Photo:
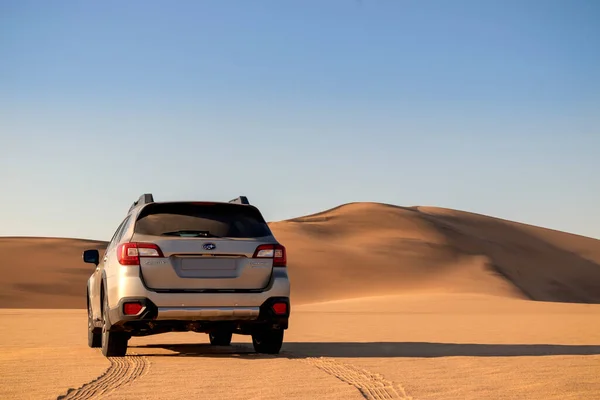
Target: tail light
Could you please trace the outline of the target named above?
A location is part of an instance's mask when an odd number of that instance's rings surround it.
[[[126,315],[136,315],[141,311],[143,307],[141,303],[137,302],[128,302],[123,304],[123,313]]]
[[[287,263],[286,255],[286,251],[284,246],[277,244],[269,244],[267,245],[262,245],[258,246],[254,254],[253,258],[266,258],[273,259],[273,266],[278,266],[285,267]]]
[[[284,315],[287,313],[288,307],[287,309],[287,304],[282,302],[277,302],[272,305],[272,308],[275,314],[278,315]]]
[[[118,246],[117,253],[118,262],[122,265],[140,265],[140,257],[164,257],[162,252],[157,245],[150,243],[125,243]]]

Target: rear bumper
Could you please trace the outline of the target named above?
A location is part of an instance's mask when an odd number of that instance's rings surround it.
[[[290,309],[289,303],[290,285],[285,268],[275,268],[270,283],[264,291],[258,292],[176,292],[156,292],[147,288],[138,274],[129,274],[108,279],[107,291],[109,304],[109,313],[111,324],[117,328],[127,328],[143,322],[151,322],[155,324],[167,323],[171,321],[210,322],[229,322],[275,324],[287,329]],[[142,304],[142,308],[137,315],[124,315],[124,304],[128,302],[138,302]],[[286,315],[276,315],[271,308],[273,302],[284,302],[288,305]]]
[[[130,332],[134,335],[158,333],[172,331],[209,331],[213,329],[226,327],[239,333],[250,333],[256,328],[267,326],[287,329],[290,313],[289,297],[271,297],[258,307],[158,307],[150,300],[146,298],[130,298],[122,299],[119,306],[109,310],[113,330],[126,331]],[[137,302],[142,304],[142,308],[137,315],[125,315],[123,311],[123,304],[129,302]],[[273,308],[274,303],[283,303],[287,305],[285,314],[276,314]]]

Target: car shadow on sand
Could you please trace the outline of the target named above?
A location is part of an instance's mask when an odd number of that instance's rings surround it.
[[[600,355],[600,345],[563,345],[541,344],[467,344],[416,342],[286,342],[278,356],[267,356],[259,355],[254,352],[251,344],[241,343],[235,343],[230,346],[218,347],[205,344],[154,344],[134,346],[130,346],[134,352],[150,356],[227,357],[242,358],[270,358],[274,357],[295,358],[323,357],[344,358],[388,358],[392,357],[409,358],[457,357],[461,356],[472,357],[504,357],[529,356]],[[168,350],[169,353],[151,351],[154,349]]]

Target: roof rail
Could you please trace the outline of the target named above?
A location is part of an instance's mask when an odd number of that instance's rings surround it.
[[[129,210],[130,211],[136,207],[139,206],[151,203],[155,202],[154,201],[153,195],[149,193],[148,193],[141,195],[138,199],[138,200],[133,203]]]
[[[228,202],[237,204],[248,205],[250,204],[247,197],[245,196],[240,196]]]

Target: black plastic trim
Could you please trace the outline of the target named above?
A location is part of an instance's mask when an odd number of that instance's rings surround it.
[[[271,297],[266,300],[260,307],[259,318],[258,316],[257,322],[272,325],[279,325],[283,329],[287,329],[288,325],[289,317],[291,312],[291,308],[290,301],[288,297]],[[271,306],[275,303],[280,303],[282,302],[287,305],[287,310],[286,314],[282,315],[275,314]]]
[[[111,322],[115,321],[117,326],[129,321],[146,320],[151,320],[156,319],[158,312],[157,306],[150,300],[144,297],[126,297],[121,298],[116,308],[110,308],[109,314]],[[128,302],[138,302],[142,304],[143,308],[139,314],[135,315],[126,315],[123,311],[124,303]]]
[[[291,310],[290,307],[290,301],[288,297],[270,297],[260,306],[259,319],[269,319],[276,318],[274,319],[283,318],[289,318]],[[287,310],[286,314],[282,315],[281,314],[277,314],[273,311],[272,306],[276,303],[285,303],[287,306]]]
[[[229,202],[229,203],[240,204],[244,205],[248,205],[250,204],[248,198],[245,196],[240,196],[230,201]]]

